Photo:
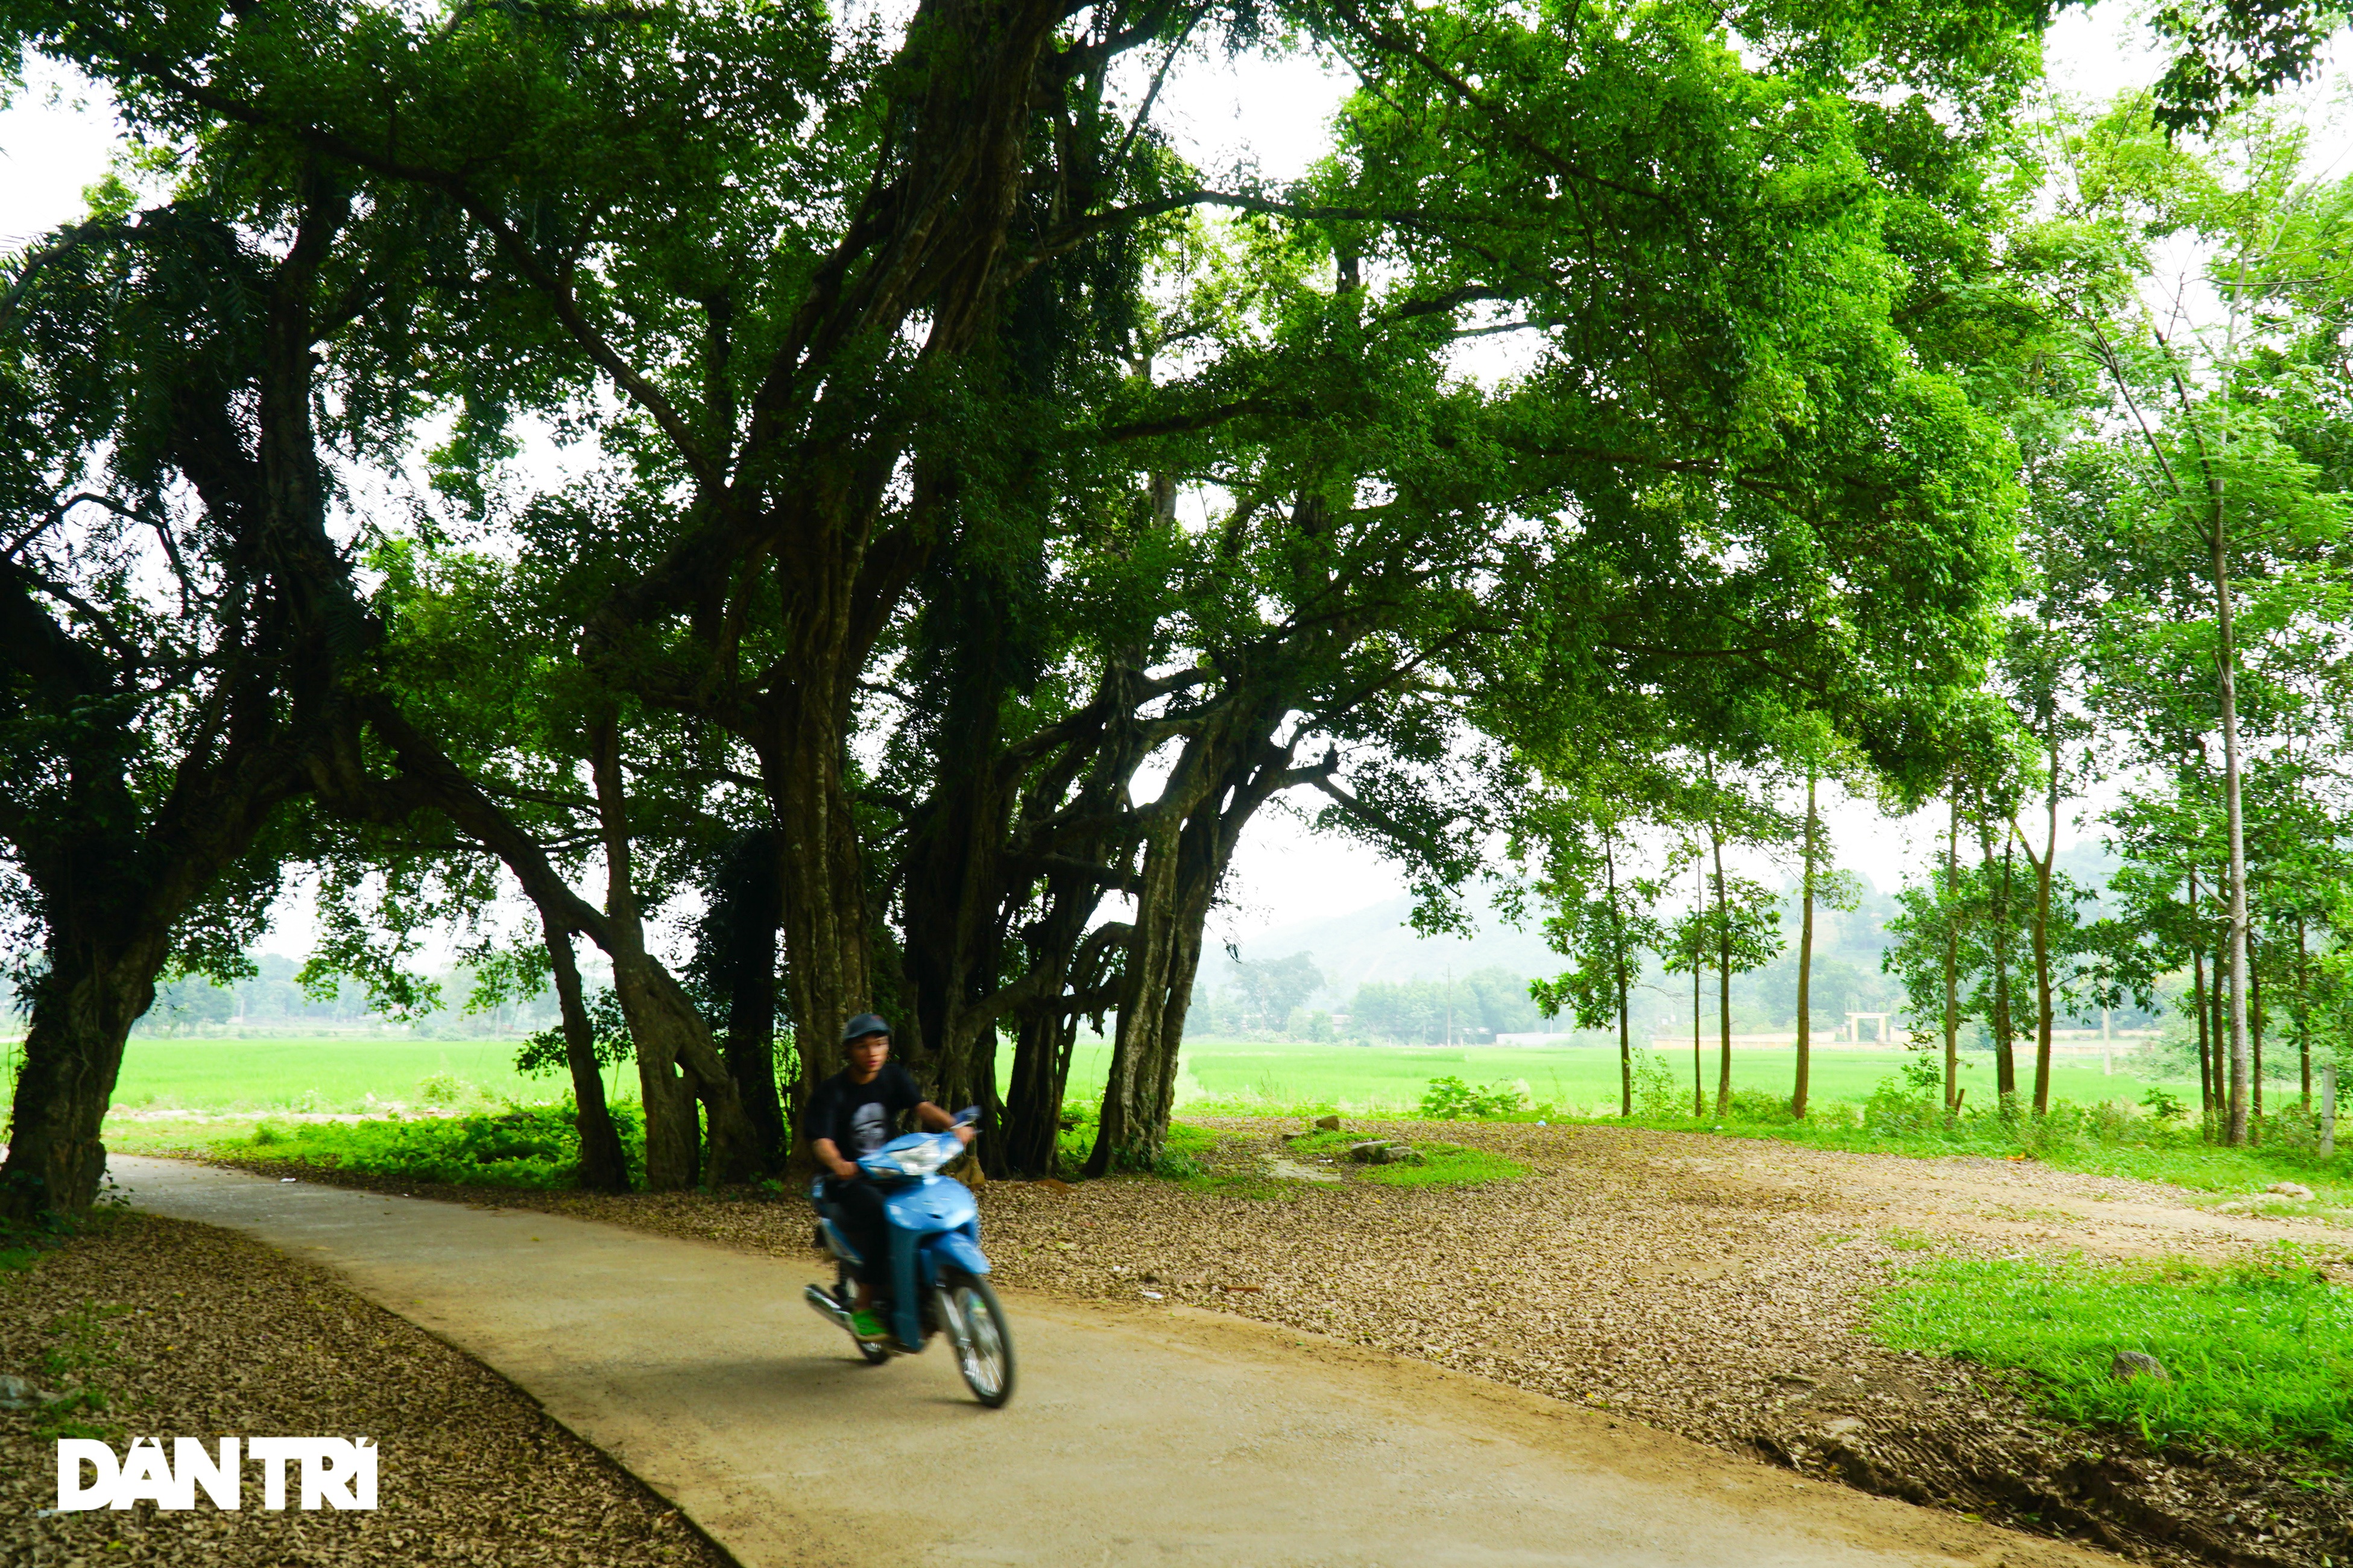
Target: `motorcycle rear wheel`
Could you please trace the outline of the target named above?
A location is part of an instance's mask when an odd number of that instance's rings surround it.
[[[997,1298],[987,1279],[958,1269],[948,1271],[941,1285],[955,1321],[963,1325],[962,1333],[950,1327],[960,1373],[976,1398],[987,1408],[1000,1408],[1009,1400],[1015,1385],[1015,1361],[1009,1328]]]

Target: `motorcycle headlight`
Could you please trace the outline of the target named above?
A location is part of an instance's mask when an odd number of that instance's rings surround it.
[[[961,1152],[961,1145],[953,1138],[938,1137],[914,1148],[901,1152],[896,1158],[904,1173],[912,1177],[935,1173]]]
[[[904,1147],[878,1152],[859,1162],[868,1172],[876,1175],[914,1178],[934,1174],[962,1152],[962,1145],[951,1136],[940,1135]]]

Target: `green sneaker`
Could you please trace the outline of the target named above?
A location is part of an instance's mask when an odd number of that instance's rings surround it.
[[[870,1342],[886,1341],[889,1337],[889,1331],[879,1317],[871,1310],[860,1310],[851,1313],[850,1325],[854,1336],[860,1341]]]

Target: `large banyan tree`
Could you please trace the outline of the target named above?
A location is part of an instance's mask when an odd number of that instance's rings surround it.
[[[86,1204],[122,1039],[165,966],[232,965],[259,889],[301,859],[379,893],[378,931],[486,900],[495,868],[525,897],[603,1182],[617,1180],[573,946],[603,951],[637,1056],[654,1187],[771,1169],[848,1014],[882,1006],[936,1096],[985,1107],[997,1170],[1046,1169],[1081,1026],[1114,1034],[1094,1171],[1157,1152],[1208,912],[1252,815],[1288,795],[1406,859],[1433,893],[1475,864],[1481,794],[1510,780],[1481,715],[1656,704],[1689,724],[1734,723],[1757,691],[1820,711],[1889,757],[1923,743],[1917,716],[1977,677],[1989,600],[2007,580],[2005,445],[1907,337],[1953,271],[1982,132],[2034,63],[2034,6],[1160,5],[930,0],[884,20],[792,5],[0,4],[8,37],[105,82],[148,154],[100,211],[16,261],[0,321],[6,539],[0,763],[30,1023],[6,1167],[16,1208]],[[1282,185],[1198,166],[1162,122],[1167,79],[1227,52],[1312,48],[1358,79],[1313,172]],[[690,973],[666,959],[658,918],[705,905]],[[781,1105],[769,1054],[778,997],[793,1054]],[[339,957],[397,986],[359,924]]]

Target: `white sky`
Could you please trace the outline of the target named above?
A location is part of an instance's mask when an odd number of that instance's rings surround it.
[[[1323,150],[1325,123],[1345,89],[1345,79],[1313,60],[1246,58],[1232,65],[1198,58],[1172,74],[1161,100],[1168,120],[1201,165],[1219,172],[1246,165],[1274,180],[1299,174]],[[81,212],[80,190],[103,174],[116,147],[116,127],[103,94],[39,67],[0,118],[0,251],[11,250]],[[1219,924],[1235,937],[1358,909],[1398,895],[1404,885],[1389,867],[1367,849],[1313,834],[1292,812],[1261,812],[1239,847],[1230,889],[1236,905]],[[2094,12],[2071,8],[2053,26],[2046,45],[2049,81],[2072,98],[2098,99],[2154,81],[2162,65],[2120,0],[2109,0]],[[1934,811],[1911,822],[1888,819],[1867,805],[1841,799],[1830,802],[1825,815],[1842,862],[1890,888],[1923,861],[1937,820]],[[2335,120],[2314,142],[2313,173],[2341,173],[2353,149],[2343,116],[2314,115]],[[2314,106],[2344,101],[2341,38],[2320,86],[2305,95]],[[308,938],[300,898],[286,912],[277,944],[299,952]],[[2063,826],[2063,848],[2079,837],[2071,819]]]

